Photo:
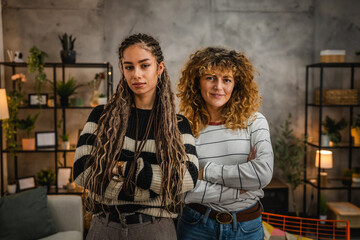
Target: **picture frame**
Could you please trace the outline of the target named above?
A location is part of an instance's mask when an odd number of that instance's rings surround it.
[[[58,167],[57,174],[57,184],[58,188],[62,189],[62,188],[66,187],[66,185],[70,182],[69,179],[71,177],[72,173],[72,167]]]
[[[25,191],[23,190],[33,189],[37,187],[36,184],[35,176],[29,176],[27,177],[19,178],[17,179],[17,183],[19,191]]]
[[[28,100],[29,106],[47,106],[48,94],[44,93],[43,93],[41,94],[40,95],[40,100],[39,97],[37,94],[28,94]]]
[[[54,131],[44,131],[40,132],[35,132],[35,144],[36,148],[55,148],[56,144],[56,135]]]

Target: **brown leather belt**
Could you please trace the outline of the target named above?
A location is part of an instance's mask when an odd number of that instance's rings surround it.
[[[248,221],[255,219],[261,216],[262,210],[261,206],[258,201],[256,205],[244,211],[238,212],[236,214],[236,218],[237,222],[241,222]],[[222,224],[227,224],[233,222],[233,217],[232,213],[225,211],[220,211],[211,210],[209,216],[209,218],[214,219],[218,222]],[[207,211],[208,207],[205,206],[200,204],[194,203],[190,204],[187,204],[186,206],[204,215]]]

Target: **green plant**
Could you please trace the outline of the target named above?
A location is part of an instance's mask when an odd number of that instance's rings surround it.
[[[107,97],[103,94],[100,94],[99,97],[100,98],[102,98]]]
[[[28,138],[30,138],[30,133],[35,127],[35,123],[39,115],[39,113],[38,113],[33,117],[30,116],[32,115],[28,115],[25,119],[21,119],[17,120],[16,127],[22,130],[25,130],[27,137]]]
[[[330,116],[326,116],[325,121],[322,122],[322,126],[324,127],[324,133],[328,135],[330,139],[334,144],[339,144],[337,143],[341,142],[341,136],[340,131],[344,129],[346,127],[347,123],[345,119],[343,118],[339,121],[337,122],[329,117]]]
[[[30,55],[28,58],[27,64],[28,70],[29,73],[33,73],[35,72],[37,73],[35,77],[35,90],[39,97],[40,99],[40,95],[43,89],[45,84],[48,80],[46,74],[45,75],[44,70],[45,58],[49,56],[44,52],[40,50],[35,46],[33,46],[30,50]]]
[[[326,215],[328,210],[327,204],[327,200],[325,195],[321,194],[320,195],[320,200],[319,211],[320,215]]]
[[[276,161],[278,168],[282,171],[285,182],[289,184],[293,200],[293,207],[297,216],[299,216],[296,200],[295,202],[295,191],[298,186],[303,182],[301,175],[304,170],[303,164],[303,160],[305,153],[305,139],[301,139],[296,137],[291,126],[291,114],[289,114],[283,125],[280,125],[280,129],[276,128],[275,131],[276,131],[274,145],[274,157]]]
[[[65,133],[61,135],[60,136],[61,140],[64,141],[64,142],[69,140],[69,135]]]
[[[72,77],[67,81],[65,82],[61,81],[57,81],[56,84],[56,90],[57,94],[59,94],[61,98],[67,98],[71,96],[72,95],[76,94],[76,90],[83,85],[81,84],[77,84],[77,81]]]
[[[61,36],[62,35],[58,35],[58,37],[61,42],[63,50],[73,50],[74,46],[74,41],[75,43],[76,38],[72,38],[72,35],[67,35],[69,34],[65,33]]]
[[[16,153],[18,149],[18,145],[16,139],[16,130],[17,116],[18,110],[23,100],[23,94],[17,90],[13,90],[7,94],[7,98],[9,113],[9,118],[4,120],[3,119],[2,125],[4,132],[5,138],[7,142],[7,148],[12,155],[16,155]]]
[[[41,171],[36,174],[36,179],[37,183],[43,186],[50,186],[50,184],[54,182],[55,178],[55,174],[53,170],[51,169],[42,169]]]

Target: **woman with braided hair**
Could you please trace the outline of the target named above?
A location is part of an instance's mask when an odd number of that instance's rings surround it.
[[[151,36],[144,34],[135,34],[126,38],[119,47],[119,65],[122,75],[116,92],[105,106],[101,105],[93,109],[84,127],[79,139],[75,155],[74,168],[74,175],[75,183],[84,187],[89,195],[85,202],[88,210],[93,213],[93,219],[86,239],[176,239],[175,227],[172,218],[176,218],[182,206],[183,193],[190,190],[195,186],[198,175],[198,162],[190,126],[186,118],[180,115],[176,115],[173,92],[170,87],[171,83],[165,66],[162,52],[158,42]]]
[[[177,227],[178,239],[185,240],[238,239],[255,240],[264,239],[261,217],[262,208],[259,200],[264,194],[262,189],[271,181],[273,169],[273,155],[268,124],[266,118],[258,111],[262,99],[258,94],[257,84],[254,80],[254,69],[250,61],[243,53],[218,47],[208,47],[197,51],[191,55],[184,68],[178,86],[180,102],[180,110],[188,119],[194,134],[200,169],[197,183],[195,188],[186,194],[185,206]]]

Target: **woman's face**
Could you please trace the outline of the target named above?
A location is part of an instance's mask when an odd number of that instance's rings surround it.
[[[156,87],[158,79],[164,69],[164,62],[162,62],[158,65],[156,61],[155,57],[150,51],[145,49],[141,45],[137,44],[129,47],[124,50],[122,61],[123,72],[128,85],[133,92],[135,97],[144,98],[155,98]]]
[[[218,69],[214,69],[216,70],[206,73],[200,79],[200,85],[199,83],[201,94],[206,104],[207,110],[218,110],[222,109],[229,100],[232,94],[235,85],[235,81],[231,70],[224,72]]]

